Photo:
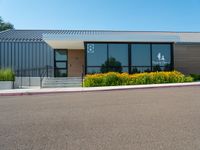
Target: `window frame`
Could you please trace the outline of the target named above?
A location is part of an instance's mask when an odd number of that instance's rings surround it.
[[[68,77],[68,49],[54,49],[54,77],[60,77],[58,76],[57,76],[56,71],[59,70],[66,70],[66,77]],[[66,55],[67,59],[65,60],[56,60],[56,51],[60,51],[58,50],[62,51],[66,51]],[[66,67],[57,67],[56,65],[57,61],[59,63],[65,63],[66,65]]]
[[[134,67],[150,67],[151,69],[151,71],[153,71],[152,56],[152,45],[155,44],[169,44],[170,46],[170,59],[171,57],[170,66],[170,70],[174,70],[174,44],[176,43],[172,42],[112,42],[100,41],[102,42],[96,41],[86,41],[84,42],[85,58],[85,74],[87,74],[87,67],[102,67],[100,66],[88,66],[87,63],[87,44],[107,44],[107,48],[109,44],[128,44],[128,66],[121,66],[124,67],[128,67],[128,73],[131,74],[132,74],[131,69]],[[132,57],[131,59],[132,55],[132,47],[131,45],[133,44],[150,44],[150,54],[151,66],[132,66]],[[108,49],[107,50],[108,52]]]

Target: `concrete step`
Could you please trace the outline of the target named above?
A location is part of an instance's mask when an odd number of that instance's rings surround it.
[[[74,77],[56,78],[50,77],[52,78],[45,78],[43,81],[42,87],[45,88],[61,87],[81,87],[82,85],[82,78],[80,77]]]
[[[60,78],[49,77],[45,79],[48,80],[81,80],[83,78],[79,77],[68,77],[66,78],[67,77],[63,78],[58,77]]]
[[[58,88],[65,87],[81,87],[83,85],[81,84],[65,84],[61,85],[43,85],[43,88],[55,88],[60,87]]]
[[[71,80],[67,79],[69,80],[45,80],[43,81],[50,82],[81,82],[83,80],[78,79],[74,80],[76,79]]]
[[[43,82],[43,85],[54,84],[74,84],[72,83],[76,84],[75,83],[79,84],[83,82],[72,82],[68,81],[70,82]]]

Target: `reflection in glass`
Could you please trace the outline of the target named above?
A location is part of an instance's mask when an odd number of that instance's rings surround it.
[[[131,53],[132,63],[131,62],[132,66],[151,66],[151,59],[150,48],[150,44],[132,44],[131,47],[131,51],[132,49]]]
[[[67,68],[66,63],[67,62],[56,62],[56,68]]]
[[[107,57],[107,44],[87,44],[87,65],[90,66],[101,66],[106,61]]]
[[[57,77],[67,77],[67,63],[68,65],[67,60],[67,50],[66,50],[59,49],[55,50],[55,64],[54,62],[55,66],[54,71],[55,72],[54,76]]]
[[[116,67],[118,66],[114,67],[109,66],[107,69],[107,72],[120,72],[118,73],[127,72],[128,74],[128,67]]]
[[[122,72],[124,72],[128,73],[129,72],[129,68],[127,67],[122,67]]]
[[[58,61],[67,61],[67,51],[65,50],[55,50],[55,60]]]
[[[90,74],[101,73],[101,67],[87,67],[87,73]]]
[[[128,66],[128,44],[110,44],[108,45],[109,53],[109,58],[113,58],[117,61],[120,62],[121,66]],[[110,62],[109,66],[113,66],[112,65],[111,63],[113,62]],[[109,59],[111,60],[113,59]]]
[[[131,67],[131,73],[138,73],[147,72],[151,72],[151,67]]]
[[[166,66],[161,66],[159,65],[153,66],[152,71],[156,72],[157,71],[171,71],[172,69],[171,65],[169,64],[164,65]]]
[[[93,74],[98,73],[102,73],[101,69],[103,68],[99,67],[87,67],[87,74]],[[121,67],[121,72],[127,72],[128,74],[128,67]],[[118,70],[116,68],[112,67],[113,70]],[[106,69],[106,68],[105,67],[105,69]]]
[[[152,62],[153,66],[165,66],[171,64],[171,45],[169,44],[152,44]]]
[[[171,61],[171,44],[158,44],[146,43],[148,44],[142,43],[138,44],[138,43],[134,44],[118,43],[89,43],[85,46],[87,46],[87,73],[112,72],[110,71],[116,72],[120,72],[138,73],[142,72],[159,71],[168,71],[172,70]],[[130,57],[128,56],[129,52],[129,44],[130,46],[130,52],[131,56]]]
[[[58,77],[67,77],[67,70],[65,69],[55,69],[55,76]]]
[[[105,62],[101,67],[101,71],[102,73],[109,72],[120,72],[121,73],[122,72],[122,68],[121,63],[114,58],[112,57],[109,58],[109,59],[105,61]]]

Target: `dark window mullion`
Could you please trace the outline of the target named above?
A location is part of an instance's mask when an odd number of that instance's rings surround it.
[[[131,71],[131,67],[132,63],[131,65],[132,61],[132,53],[131,44],[128,44],[128,72],[130,75]]]
[[[108,66],[106,66],[106,67],[107,72],[110,66],[109,57],[110,57],[109,54],[109,44],[107,42],[107,56]]]
[[[174,44],[175,43],[171,44],[170,49],[171,47],[171,56],[170,54],[171,58],[171,63],[170,65],[171,67],[170,66],[171,70],[174,70]]]
[[[150,44],[150,59],[151,63],[150,61],[151,67],[151,71],[153,71],[153,66],[152,62],[153,58],[151,57],[153,57],[152,52],[152,44]]]

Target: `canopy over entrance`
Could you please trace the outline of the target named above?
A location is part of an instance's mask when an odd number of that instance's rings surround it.
[[[60,48],[73,49],[84,49],[84,42],[167,42],[171,43],[182,42],[200,42],[200,34],[194,34],[197,36],[193,36],[195,35],[191,33],[187,33],[167,32],[141,32],[121,31],[86,31],[82,30],[84,31],[76,31],[67,33],[57,34],[43,34],[43,40],[47,43],[53,48],[56,49]]]

